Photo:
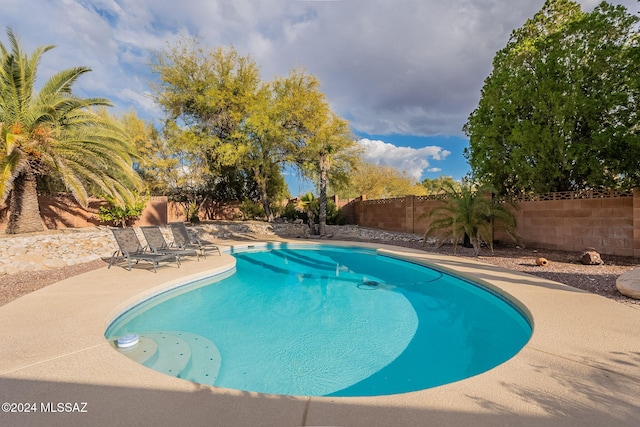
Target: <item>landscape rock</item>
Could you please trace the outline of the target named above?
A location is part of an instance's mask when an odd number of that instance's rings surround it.
[[[616,281],[616,287],[620,293],[631,298],[640,299],[640,269],[637,268],[621,274]]]
[[[582,253],[580,257],[580,261],[585,265],[600,265],[604,264],[603,260],[602,260],[600,255],[595,249],[591,248],[586,248]]]
[[[536,265],[544,267],[548,266],[549,263],[547,259],[545,258],[540,257],[536,259]]]
[[[36,235],[5,235],[0,237],[0,259],[2,259],[2,267],[0,275],[31,271],[55,269],[97,259],[110,257],[117,246],[109,227],[90,227],[81,229],[70,229],[52,230]]]

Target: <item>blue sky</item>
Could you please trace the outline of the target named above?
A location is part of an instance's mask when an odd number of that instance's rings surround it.
[[[365,155],[369,161],[398,168],[418,180],[446,175],[459,179],[467,173],[468,167],[462,154],[467,141],[461,130],[469,115],[477,105],[484,79],[489,75],[494,54],[505,45],[512,30],[519,27],[542,7],[544,0],[233,0],[22,0],[3,2],[1,15],[3,27],[13,27],[27,52],[39,46],[53,44],[56,48],[46,53],[40,65],[39,77],[44,79],[56,71],[78,65],[90,67],[93,71],[80,79],[74,87],[83,96],[103,96],[113,101],[116,113],[133,109],[142,117],[151,120],[162,118],[162,113],[154,103],[149,90],[151,52],[163,49],[185,35],[199,37],[206,46],[233,45],[242,55],[250,55],[260,67],[263,80],[287,74],[293,67],[303,67],[318,77],[334,111],[350,121],[354,133],[365,148]],[[640,5],[636,0],[618,0],[610,3],[625,5],[632,13],[638,13]],[[584,10],[591,10],[599,0],[580,0]],[[295,183],[290,189],[294,196],[305,186]],[[3,43],[7,42],[5,34],[0,34]]]

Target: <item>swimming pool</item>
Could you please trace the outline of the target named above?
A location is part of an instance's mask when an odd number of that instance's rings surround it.
[[[118,350],[141,363],[164,373],[200,383],[248,391],[292,395],[365,396],[401,393],[433,387],[473,376],[497,366],[515,355],[529,339],[532,329],[525,315],[508,301],[484,287],[434,269],[363,248],[283,244],[240,248],[232,252],[238,261],[234,274],[204,279],[154,297],[128,310],[113,321],[104,335],[111,341],[133,334],[138,335],[139,343]]]

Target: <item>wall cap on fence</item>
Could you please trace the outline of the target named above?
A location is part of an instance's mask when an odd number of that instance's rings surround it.
[[[633,197],[633,190],[626,191],[608,190],[582,190],[580,191],[576,191],[556,192],[536,194],[526,194],[518,197],[517,200],[522,202],[535,201],[564,200],[591,199],[614,198],[629,197]]]

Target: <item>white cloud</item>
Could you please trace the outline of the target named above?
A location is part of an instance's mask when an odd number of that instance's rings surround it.
[[[199,37],[206,46],[233,45],[243,54],[250,54],[259,64],[265,79],[287,74],[293,67],[302,66],[319,77],[323,88],[336,112],[351,121],[354,130],[371,134],[461,135],[461,127],[477,104],[484,79],[491,72],[491,62],[496,51],[504,47],[512,30],[519,27],[543,5],[543,0],[452,0],[445,2],[434,0],[300,1],[261,0],[74,0],[24,0],[4,2],[3,19],[15,29],[29,53],[37,46],[52,44],[59,46],[44,56],[39,75],[45,77],[64,68],[81,65],[92,68],[93,72],[79,80],[76,86],[83,96],[106,96],[116,103],[130,105],[132,92],[147,93],[149,50],[163,48],[184,33]],[[613,0],[627,6],[634,15],[640,8],[637,0]],[[586,10],[591,9],[598,0],[581,0]]]
[[[118,94],[120,99],[124,102],[129,101],[130,106],[140,115],[144,112],[157,116],[161,115],[161,108],[155,103],[151,94],[146,92],[145,93],[129,90],[131,89],[125,89]]]
[[[410,177],[419,182],[425,169],[430,167],[429,159],[436,160],[443,160],[451,153],[441,147],[435,146],[428,146],[420,148],[400,147],[394,145],[380,140],[370,140],[365,138],[358,141],[364,150],[363,158],[367,161],[373,164],[393,167],[404,172]]]

